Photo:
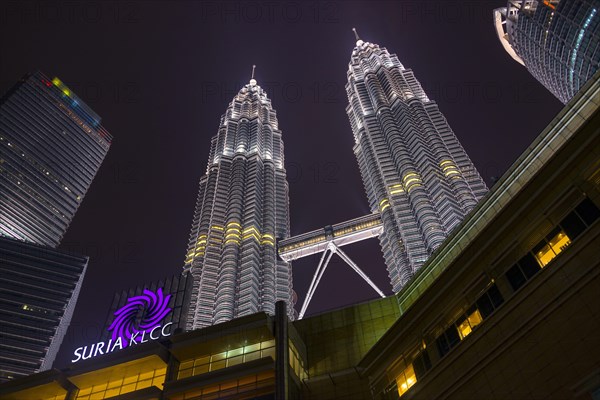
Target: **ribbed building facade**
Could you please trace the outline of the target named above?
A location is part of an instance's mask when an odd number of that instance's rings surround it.
[[[498,36],[505,50],[518,62],[525,66],[531,74],[563,103],[567,103],[592,76],[600,68],[600,2],[596,0],[551,0],[547,1],[525,0],[509,0],[507,6],[494,10],[494,19]]]
[[[41,73],[37,72],[25,77],[0,98],[0,235],[45,246],[56,247],[59,243],[84,197],[109,148],[112,137],[102,126],[100,117],[57,78],[51,80]]]
[[[398,292],[449,234],[475,206],[487,190],[486,186],[440,111],[436,103],[428,98],[411,70],[404,67],[395,55],[375,44],[357,39],[349,64],[347,90],[349,103],[347,110],[355,141],[354,150],[359,166],[371,211],[380,212],[384,228],[380,240],[393,291]]]
[[[186,329],[196,329],[262,311],[274,314],[276,301],[283,300],[288,304],[288,314],[293,317],[291,265],[277,258],[276,240],[289,237],[289,202],[282,137],[275,112],[265,91],[252,79],[234,98],[221,119],[217,134],[212,138],[206,174],[200,179],[199,191],[184,269],[193,275],[193,287]]]
[[[51,368],[71,320],[80,291],[88,262],[88,258],[8,238],[0,238],[0,383]]]

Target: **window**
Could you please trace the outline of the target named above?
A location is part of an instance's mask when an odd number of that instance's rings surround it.
[[[590,225],[600,217],[600,211],[596,205],[590,200],[586,197],[575,209],[575,211],[588,226]]]
[[[492,314],[492,312],[502,304],[504,300],[497,287],[494,283],[476,302],[476,305],[482,318],[485,319]]]
[[[471,333],[473,328],[481,323],[483,319],[479,311],[476,306],[473,306],[467,313],[465,317],[457,322],[457,327],[462,340]]]
[[[559,254],[569,246],[572,240],[579,236],[585,229],[600,217],[600,211],[592,201],[586,198],[553,229],[550,233],[527,254],[507,271],[505,275],[511,286],[515,291],[525,284],[526,282],[555,258]]]
[[[455,346],[472,332],[474,328],[480,324],[486,318],[492,314],[492,312],[502,304],[504,300],[494,283],[479,298],[474,305],[469,308],[465,314],[458,319],[436,339],[436,343],[440,357],[444,356]]]
[[[275,339],[252,344],[222,352],[198,357],[192,360],[185,361],[180,364],[177,379],[182,379],[188,377],[202,374],[266,357],[271,357],[275,359]]]
[[[76,400],[87,400],[104,398],[116,396],[154,386],[162,389],[163,384],[165,380],[166,367],[140,373],[125,377],[119,376],[112,377],[107,381],[89,386],[80,388],[77,394]]]
[[[581,233],[585,230],[586,224],[582,220],[577,214],[572,212],[566,218],[561,221],[560,225],[568,236],[572,239],[575,239]]]
[[[431,367],[432,365],[426,349],[423,349],[415,358],[412,363],[417,379],[421,379],[424,375]]]
[[[417,379],[412,364],[410,364],[396,377],[396,382],[398,390],[398,394],[401,396],[411,387],[416,383]]]
[[[506,276],[513,290],[517,290],[521,286],[538,272],[540,271],[540,267],[535,257],[530,253],[528,253],[512,267],[507,271]]]
[[[548,236],[533,249],[534,256],[541,267],[544,267],[566,248],[571,242],[571,241],[564,231],[559,226],[552,231]]]
[[[442,357],[448,353],[453,347],[459,343],[461,339],[458,333],[456,326],[454,324],[449,328],[436,339],[436,343],[440,357]]]

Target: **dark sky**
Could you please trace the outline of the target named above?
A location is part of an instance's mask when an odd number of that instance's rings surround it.
[[[501,176],[561,108],[561,104],[503,51],[494,31],[492,9],[504,5],[506,1],[341,1],[323,2],[263,1],[157,2],[2,2],[0,16],[0,92],[4,92],[26,73],[38,69],[52,77],[57,76],[102,117],[104,126],[115,137],[110,151],[59,248],[91,256],[79,302],[56,366],[66,366],[74,348],[97,341],[114,292],[181,272],[200,176],[205,172],[210,138],[216,134],[220,117],[235,93],[249,80],[252,64],[257,64],[256,80],[269,91],[283,134],[290,192],[291,234],[298,234],[369,213],[365,194],[352,149],[353,138],[345,110],[347,100],[344,88],[349,59],[355,41],[351,29],[354,25],[364,40],[374,42],[397,54],[404,66],[413,69],[431,99],[435,100],[485,181],[491,186],[493,177]],[[307,315],[376,297],[375,292],[335,256],[315,295]],[[391,293],[378,241],[370,240],[343,249],[387,292]],[[294,283],[299,309],[318,261],[317,256],[293,263]]]

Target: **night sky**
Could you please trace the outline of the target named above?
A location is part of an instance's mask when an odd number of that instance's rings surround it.
[[[327,1],[323,2],[149,2],[2,2],[0,9],[0,92],[6,91],[26,73],[38,70],[59,78],[102,117],[103,126],[115,137],[109,152],[59,248],[91,256],[75,314],[55,366],[66,366],[75,347],[96,342],[115,292],[181,272],[200,178],[205,173],[210,141],[231,98],[250,78],[252,64],[257,64],[256,80],[269,92],[283,135],[290,193],[291,231],[294,235],[363,215],[369,211],[353,150],[353,137],[345,111],[347,100],[344,88],[349,59],[355,41],[351,28],[355,26],[363,40],[374,42],[396,54],[405,67],[412,68],[430,98],[436,101],[470,157],[489,186],[504,173],[561,108],[561,104],[501,48],[493,26],[492,9],[505,5],[505,1]],[[308,315],[374,298],[377,294],[337,257],[333,259],[309,308]],[[391,291],[378,241],[374,239],[343,248],[387,294]],[[299,310],[318,261],[318,255],[293,263],[294,281]]]

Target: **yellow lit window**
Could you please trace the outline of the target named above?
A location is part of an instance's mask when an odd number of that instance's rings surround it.
[[[561,230],[549,239],[547,244],[540,249],[535,252],[536,261],[537,260],[541,267],[544,267],[567,247],[571,242],[568,236]]]
[[[241,347],[239,348],[233,349],[228,351],[227,353],[227,357],[229,358],[237,356],[243,354],[243,348]]]
[[[211,371],[221,369],[226,367],[226,352],[224,352],[213,355],[211,359]]]
[[[246,353],[245,356],[245,362],[247,362],[259,359],[261,358],[260,351],[254,351],[256,352]]]
[[[107,397],[111,397],[116,396],[120,394],[120,388],[114,388],[106,391],[104,395]]]
[[[550,246],[548,244],[534,254],[539,264],[543,267],[549,263],[556,255],[552,250]]]
[[[126,393],[131,392],[136,390],[136,383],[132,383],[130,384],[124,385],[121,387],[121,391],[122,393]],[[103,397],[98,397],[101,399],[105,398],[102,396]]]
[[[122,386],[123,382],[123,380],[122,379],[119,379],[112,381],[107,384],[108,389],[116,388]],[[152,374],[154,373],[152,372],[151,372]]]
[[[210,364],[211,370],[212,371],[213,371],[225,368],[226,366],[226,359],[218,361],[214,361]]]
[[[236,348],[226,351],[198,357],[193,360],[189,360],[181,363],[179,368],[177,380],[206,373],[210,371],[214,371],[251,361],[270,356],[275,358],[275,340],[261,342],[247,345],[243,347]]]
[[[244,362],[243,355],[238,355],[240,356],[236,356],[229,358],[228,359],[227,366],[229,367],[231,366],[240,364]]]
[[[398,390],[399,395],[401,396],[411,387],[415,384],[417,380],[412,364],[410,364],[396,379]]]
[[[205,363],[207,364],[201,364],[194,367],[193,371],[193,375],[198,375],[203,374],[209,372],[210,367],[210,363]]]
[[[255,343],[257,344],[248,345],[244,347],[244,353],[249,353],[257,351],[260,349],[260,343]]]
[[[558,254],[563,250],[570,244],[570,240],[568,236],[562,231],[561,230],[558,234],[549,241],[549,244],[554,252]]]
[[[462,340],[471,333],[473,328],[482,322],[482,317],[478,309],[475,309],[462,323],[457,326],[458,331]]]

